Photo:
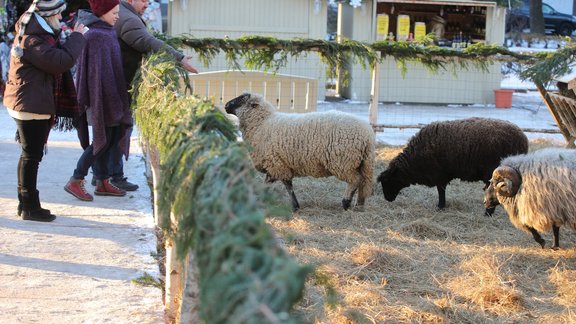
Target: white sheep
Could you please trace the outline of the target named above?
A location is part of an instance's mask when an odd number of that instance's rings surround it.
[[[512,223],[515,227],[530,232],[538,243],[544,248],[545,242],[538,232],[547,232],[552,228],[554,238],[553,249],[559,249],[559,227],[568,226],[576,230],[576,150],[560,148],[546,148],[531,153],[513,156],[503,159],[499,167],[494,170],[490,184],[486,190],[484,203],[487,208],[501,204],[507,212]]]
[[[253,147],[251,157],[255,167],[259,171],[265,173],[267,182],[282,180],[291,198],[292,207],[295,212],[299,207],[292,185],[292,178],[305,176],[318,177],[334,176],[348,184],[342,202],[343,209],[348,209],[356,191],[358,191],[357,206],[363,206],[367,197],[372,193],[375,156],[375,135],[370,125],[352,115],[335,111],[299,114],[295,113],[280,113],[259,95],[245,93],[228,102],[225,106],[226,112],[237,116],[239,120],[239,126],[244,140]]]

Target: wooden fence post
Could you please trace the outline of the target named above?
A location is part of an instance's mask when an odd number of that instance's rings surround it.
[[[185,284],[182,296],[182,300],[180,318],[180,324],[196,323],[200,323],[199,308],[199,301],[200,295],[198,281],[199,271],[196,264],[196,259],[193,251],[190,251],[185,261],[186,266],[186,270],[184,284]]]
[[[176,323],[180,321],[180,310],[182,298],[185,270],[182,263],[177,257],[175,244],[170,238],[165,237],[164,245],[166,254],[165,267],[166,274],[165,277],[165,322],[170,323]],[[164,228],[164,223],[167,218],[165,215],[160,214],[159,203],[159,192],[158,188],[161,179],[160,158],[158,150],[152,145],[146,142],[146,149],[147,165],[149,166],[152,179],[154,205],[153,209],[156,228]],[[172,228],[177,228],[177,222],[171,213],[170,220]]]
[[[182,262],[177,258],[176,247],[172,239],[167,239],[165,243],[166,253],[166,263],[165,300],[165,310],[166,322],[171,323],[178,323],[180,320],[180,309],[182,298],[184,278],[184,271]]]

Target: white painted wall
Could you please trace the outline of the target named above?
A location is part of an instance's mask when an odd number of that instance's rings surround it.
[[[320,7],[316,7],[314,0],[197,0],[175,0],[168,3],[168,33],[173,36],[184,34],[199,38],[226,38],[235,39],[240,37],[254,35],[275,37],[281,39],[325,39],[327,29],[327,1],[320,1]],[[279,70],[278,73],[314,78],[319,80],[318,98],[323,99],[325,95],[326,67],[315,52],[297,57],[289,57],[287,65]],[[205,67],[198,59],[194,52],[188,51],[192,58],[193,65],[197,67],[200,72],[227,70],[229,67],[224,54],[218,55],[211,63],[209,67]],[[243,69],[250,69],[245,66],[240,62]]]

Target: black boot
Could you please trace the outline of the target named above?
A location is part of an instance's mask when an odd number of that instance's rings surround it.
[[[17,208],[17,216],[21,216],[23,207],[22,198],[22,196],[19,192],[18,194],[18,200],[19,202]]]
[[[18,217],[22,216],[23,205],[22,200],[22,196],[19,192],[18,196],[19,204],[18,202],[17,211],[17,215]],[[41,211],[48,214],[51,214],[50,210],[42,208],[40,208]]]
[[[56,217],[55,215],[49,213],[45,213],[43,209],[33,210],[29,210],[23,209],[21,215],[23,220],[37,221],[42,222],[49,222],[53,221]]]
[[[54,220],[57,216],[51,214],[50,211],[41,208],[39,198],[39,192],[36,190],[29,192],[25,191],[21,192],[22,205],[22,209],[21,216],[23,220],[39,221],[44,222],[50,222]]]

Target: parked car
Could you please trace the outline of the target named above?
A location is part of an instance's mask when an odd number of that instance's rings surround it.
[[[542,7],[542,11],[544,18],[546,34],[555,34],[565,36],[570,36],[576,29],[576,17],[572,15],[559,12],[549,5],[543,2]],[[519,8],[514,8],[508,12],[506,22],[506,32],[521,32],[529,28],[530,22],[530,9],[529,0],[524,0],[523,5]]]

